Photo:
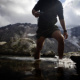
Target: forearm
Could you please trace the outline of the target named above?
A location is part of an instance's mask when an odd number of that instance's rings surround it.
[[[61,18],[60,23],[64,31],[64,38],[67,39],[68,37],[67,31],[65,26],[65,22],[63,18],[62,20]]]
[[[64,19],[62,19],[61,18],[60,23],[64,31],[66,30],[65,23]]]

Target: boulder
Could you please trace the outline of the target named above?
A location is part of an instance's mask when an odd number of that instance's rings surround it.
[[[33,55],[33,54],[35,50],[36,45],[35,41],[31,40],[33,39],[25,38],[19,38],[19,39],[11,41],[9,41],[9,42],[2,45],[0,45],[1,49],[0,47],[0,53],[4,53],[11,54],[11,53],[16,54],[20,54]]]
[[[40,56],[45,57],[55,57],[55,52],[51,51],[47,51],[47,52]]]

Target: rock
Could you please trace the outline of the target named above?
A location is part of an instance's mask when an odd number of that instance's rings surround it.
[[[0,46],[6,44],[8,42],[2,41],[4,42],[0,42]]]
[[[40,56],[45,57],[55,57],[55,52],[51,51],[47,51],[47,52]]]
[[[32,40],[28,38],[20,38],[14,41],[10,41],[7,43],[3,45],[1,45],[1,50],[0,48],[1,52],[2,53],[8,53],[21,54],[32,55],[34,52],[34,50],[36,46],[35,41]]]

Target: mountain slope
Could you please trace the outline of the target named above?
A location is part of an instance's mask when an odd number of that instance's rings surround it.
[[[9,42],[7,41],[13,40],[11,41],[21,38],[30,38],[35,41],[36,41],[36,35],[37,25],[36,24],[24,23],[15,23],[17,24],[13,24],[5,26],[0,28],[0,41],[4,41]],[[65,48],[64,52],[69,52],[78,51],[80,48],[80,36],[79,29],[80,31],[80,26],[74,28],[68,29],[68,34],[69,36],[67,40],[65,40]],[[57,42],[55,39],[49,38],[50,39],[46,39],[43,47],[42,52],[51,51],[49,50],[57,52],[58,43]]]

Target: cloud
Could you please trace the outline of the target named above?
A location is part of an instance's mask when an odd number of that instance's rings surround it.
[[[38,0],[0,0],[0,26],[4,26],[9,24],[20,23],[18,22],[22,23],[26,23],[24,22],[29,23],[37,23],[37,19],[33,16],[31,12],[32,10],[32,9]],[[80,0],[62,0],[64,9],[64,16],[66,24],[67,25],[79,25],[80,23]],[[63,2],[64,1],[66,2]]]
[[[64,14],[65,20],[67,25],[80,25],[80,0],[67,0],[63,3],[64,9]]]
[[[34,5],[35,5],[36,1],[34,0],[0,0],[0,26],[5,26],[3,25],[11,24],[19,22],[23,22],[21,23],[27,22],[32,23],[30,22],[35,23],[36,21],[36,19],[32,16],[32,12],[31,12]]]

